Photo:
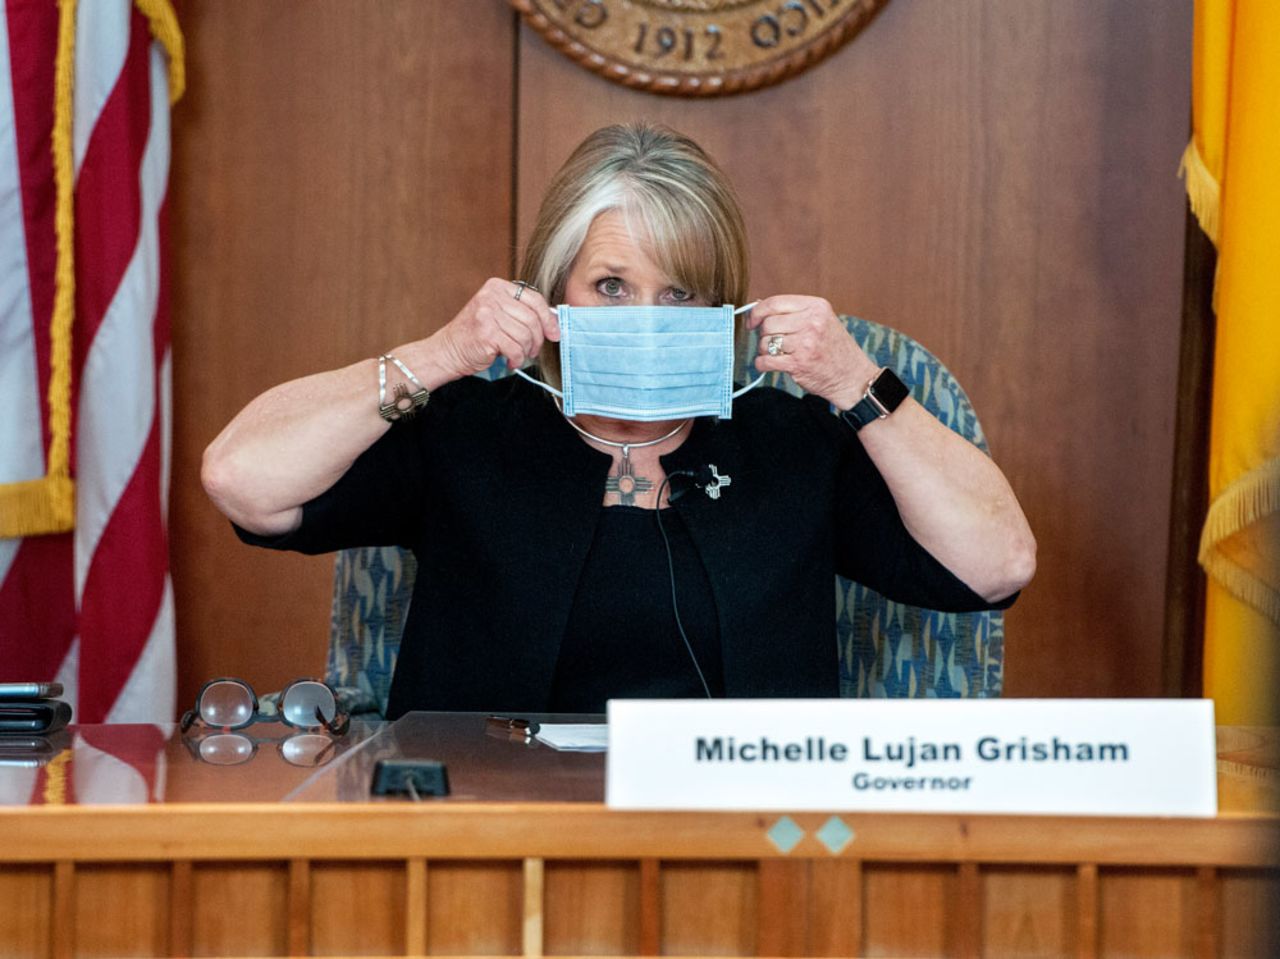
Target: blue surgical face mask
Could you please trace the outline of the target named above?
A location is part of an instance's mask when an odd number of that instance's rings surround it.
[[[732,306],[708,307],[641,306],[637,307],[558,307],[562,388],[559,392],[517,370],[520,375],[561,398],[564,415],[572,417],[584,413],[625,420],[656,421],[702,416],[731,417],[733,398],[760,384],[762,377],[735,393],[733,386],[735,314],[751,309],[752,304],[736,309]]]

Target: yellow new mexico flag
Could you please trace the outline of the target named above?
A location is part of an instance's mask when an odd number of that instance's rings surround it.
[[[1193,64],[1193,138],[1183,159],[1192,210],[1219,251],[1214,302],[1217,318],[1209,460],[1209,508],[1201,540],[1200,561],[1209,576],[1205,630],[1205,695],[1215,699],[1220,724],[1274,723],[1280,696],[1280,4],[1272,0],[1196,0]]]

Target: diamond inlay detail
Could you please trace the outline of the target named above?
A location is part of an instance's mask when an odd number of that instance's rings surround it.
[[[855,832],[838,817],[832,815],[814,835],[823,843],[833,855],[840,853],[855,837]]]
[[[767,836],[782,853],[787,854],[798,844],[805,835],[804,831],[788,816],[782,816],[767,832]]]

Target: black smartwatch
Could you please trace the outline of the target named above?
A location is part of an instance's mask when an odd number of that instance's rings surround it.
[[[896,410],[909,394],[909,389],[892,370],[885,368],[870,383],[862,399],[851,408],[840,413],[845,422],[856,432],[869,423],[886,417]]]

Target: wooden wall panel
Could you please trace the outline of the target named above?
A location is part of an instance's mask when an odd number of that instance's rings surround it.
[[[747,956],[756,954],[757,888],[757,868],[754,862],[665,862],[661,869],[661,953],[668,955],[724,955]]]
[[[865,912],[863,889],[863,871],[861,862],[854,860],[815,861],[810,863],[808,953],[817,956],[851,956],[863,954],[863,928]]]
[[[311,954],[323,956],[399,955],[407,952],[405,941],[406,872],[404,863],[367,863],[331,862],[312,864],[310,896],[311,926]],[[351,923],[352,914],[360,915],[360,923]]]
[[[205,499],[197,480],[202,447],[248,399],[279,380],[358,359],[444,322],[486,275],[507,272],[549,177],[582,135],[607,122],[642,116],[671,123],[699,138],[725,165],[740,190],[752,230],[757,295],[791,289],[823,294],[841,309],[901,327],[941,355],[967,388],[1040,539],[1040,575],[1008,617],[1007,690],[1012,695],[1150,695],[1159,691],[1183,221],[1182,187],[1174,174],[1187,131],[1191,0],[1101,0],[1087,5],[1035,0],[893,1],[858,39],[806,75],[769,90],[719,101],[680,101],[627,91],[576,67],[514,21],[506,2],[236,3],[184,5],[190,86],[175,114],[173,183],[175,414],[171,532],[178,621],[181,700],[212,674],[243,673],[263,691],[323,667],[331,560],[243,549]]]
[[[1099,925],[1100,953],[1107,956],[1148,957],[1188,956],[1194,953],[1198,906],[1194,873],[1189,870],[1171,870],[1162,874],[1154,870],[1100,870]]]
[[[192,954],[198,956],[283,955],[287,953],[287,917],[288,867],[281,863],[201,863],[194,866],[192,872]]]
[[[947,940],[949,911],[955,908],[957,885],[956,870],[947,866],[875,863],[863,867],[864,889],[865,950],[867,955],[948,955],[954,952]],[[909,909],[902,907],[907,903],[912,904]]]
[[[63,863],[5,867],[0,880],[0,956],[125,955],[521,955],[521,918],[544,917],[546,939],[525,937],[523,955],[694,954],[698,955],[1215,956],[1272,956],[1278,954],[1275,871],[1228,868],[1105,867],[1080,871],[1099,887],[1086,908],[1071,867],[965,861],[862,864],[853,860],[766,859],[758,861],[668,860],[654,873],[660,888],[661,934],[637,949],[638,862],[548,861],[545,888],[540,881],[542,861],[434,860],[414,886],[412,862],[293,859],[289,863],[205,862]],[[532,871],[545,891],[545,910],[520,887]]]
[[[1067,868],[1008,867],[983,866],[982,923],[982,941],[984,955],[1051,959],[1076,953],[1075,933],[1077,926],[1075,872]]]
[[[550,862],[545,866],[544,925],[544,952],[548,955],[635,955],[639,953],[639,869],[636,863]]]
[[[5,865],[0,872],[0,956],[44,956],[50,952],[51,936],[53,885],[52,869],[44,865]]]
[[[321,673],[327,640],[332,558],[274,554],[242,547],[209,503],[197,480],[202,449],[254,395],[283,380],[365,358],[441,326],[486,277],[510,270],[511,115],[513,16],[503,2],[263,3],[236,1],[185,5],[182,12],[187,44],[188,92],[174,114],[173,208],[175,408],[171,533],[180,651],[180,701],[189,703],[201,681],[216,675],[241,674],[263,693],[297,676]]]
[[[82,956],[168,955],[169,933],[169,867],[164,863],[144,864],[78,865],[75,872],[74,916],[54,916],[54,922],[72,924],[76,954]]]
[[[523,864],[518,862],[462,862],[432,861],[427,871],[427,952],[431,954],[456,955],[519,955],[522,949],[523,897]]]
[[[756,874],[757,893],[755,946],[757,955],[786,956],[810,955],[814,952],[808,943],[811,919],[810,906],[812,894],[811,863],[798,860],[767,860],[757,863]]]
[[[895,1],[850,45],[802,77],[756,94],[720,101],[679,101],[628,91],[579,69],[526,29],[520,41],[518,237],[527,237],[542,189],[574,144],[598,126],[635,117],[666,122],[696,137],[721,162],[739,189],[752,235],[755,296],[795,290],[823,295],[840,309],[899,327],[939,354],[965,385],[1040,540],[1039,577],[1008,617],[1007,690],[1012,695],[1150,695],[1159,692],[1184,202],[1175,171],[1188,132],[1191,1],[1064,4],[1041,0],[978,0],[936,3]]]
[[[1219,956],[1280,956],[1280,877],[1261,871],[1222,871],[1220,898],[1217,907],[1221,920]]]

